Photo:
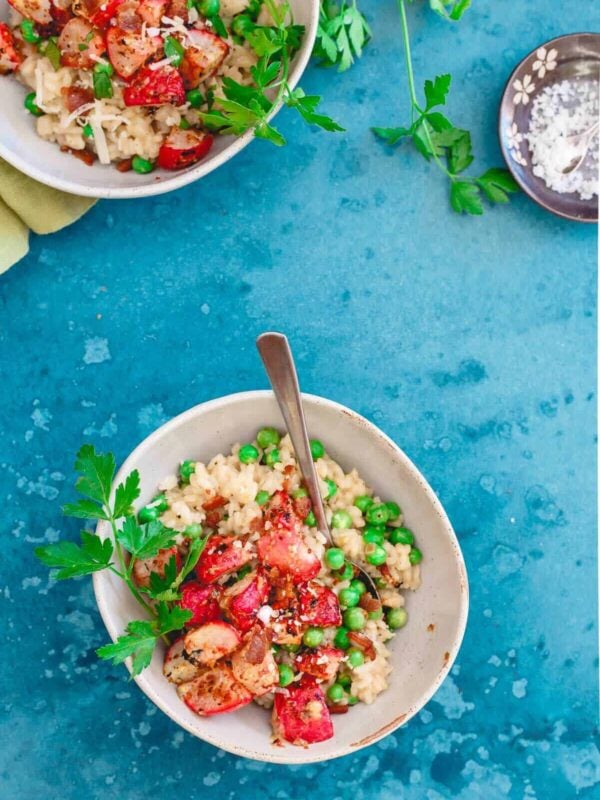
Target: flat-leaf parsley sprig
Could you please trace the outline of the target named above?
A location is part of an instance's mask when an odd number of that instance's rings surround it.
[[[473,162],[471,135],[467,130],[454,126],[446,116],[439,111],[439,107],[445,105],[451,82],[450,74],[438,75],[433,81],[426,80],[424,86],[424,102],[420,102],[416,93],[406,12],[406,0],[398,0],[400,15],[411,106],[410,113],[410,125],[403,127],[374,127],[372,132],[392,147],[407,138],[411,139],[416,149],[428,162],[431,158],[450,181],[450,203],[455,212],[481,216],[484,210],[482,195],[492,204],[508,203],[510,193],[518,191],[518,186],[506,169],[492,168],[477,177],[468,176],[463,173]],[[459,20],[470,4],[469,0],[429,0],[431,8],[439,14],[453,21]]]
[[[320,14],[316,40],[313,55],[319,61],[320,65],[330,67],[335,66],[340,73],[350,68],[356,59],[362,56],[363,49],[371,37],[371,30],[364,16],[358,8],[356,0],[349,2],[345,0],[338,5],[334,0],[322,0],[320,7]]]
[[[46,566],[58,570],[56,576],[59,580],[84,576],[106,569],[121,578],[150,619],[131,621],[117,641],[99,648],[96,652],[100,658],[121,664],[128,656],[132,658],[132,674],[137,675],[149,664],[158,638],[168,642],[167,634],[183,627],[192,616],[191,612],[178,606],[181,584],[195,566],[207,541],[199,525],[191,526],[184,532],[189,541],[187,554],[183,566],[178,570],[174,554],[165,566],[164,575],[151,572],[149,587],[138,587],[133,579],[135,561],[154,558],[161,551],[174,546],[176,533],[155,519],[143,524],[136,519],[133,505],[140,495],[140,480],[138,470],[133,470],[117,488],[111,501],[111,491],[116,467],[113,453],[97,453],[92,445],[83,445],[77,454],[75,467],[78,477],[75,486],[81,496],[76,502],[63,505],[63,513],[68,516],[90,521],[106,521],[110,526],[113,537],[102,540],[95,534],[85,530],[81,532],[81,543],[62,541],[36,548],[35,554]]]
[[[293,23],[289,4],[285,2],[278,5],[274,0],[264,0],[264,4],[273,21],[273,25],[263,26],[256,24],[249,15],[243,15],[243,22],[233,26],[237,36],[245,40],[258,57],[258,63],[250,69],[256,86],[243,85],[228,77],[224,78],[222,84],[223,98],[216,98],[210,111],[200,113],[200,118],[207,128],[227,134],[239,135],[252,128],[256,137],[265,139],[279,146],[286,144],[285,138],[268,120],[273,109],[281,102],[297,111],[306,122],[331,132],[345,130],[329,116],[316,112],[321,99],[317,96],[308,96],[299,88],[292,90],[288,83],[291,59],[299,47],[304,28]]]

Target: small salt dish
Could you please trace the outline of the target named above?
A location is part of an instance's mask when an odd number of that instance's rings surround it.
[[[554,153],[549,146],[552,137],[536,134],[536,120],[544,104],[554,109],[563,92],[570,107],[575,94],[585,99],[585,93],[591,94],[600,81],[600,34],[580,33],[558,37],[538,47],[524,58],[509,77],[501,100],[499,112],[499,136],[501,149],[509,170],[524,192],[540,206],[561,217],[582,222],[598,222],[598,192],[597,156],[592,150],[582,168],[588,172],[556,177],[552,162],[560,160],[558,150]],[[561,123],[560,114],[551,114],[549,117],[558,137]],[[595,195],[589,188],[596,182]],[[566,137],[577,130],[564,131]],[[595,120],[590,118],[589,127]]]

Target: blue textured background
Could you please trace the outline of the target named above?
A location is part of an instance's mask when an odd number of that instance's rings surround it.
[[[291,143],[281,151],[258,141],[214,175],[175,194],[137,202],[101,203],[76,226],[49,238],[33,240],[31,255],[1,279],[4,420],[0,458],[6,529],[0,571],[4,640],[0,772],[1,798],[169,798],[298,797],[317,790],[323,797],[359,800],[505,800],[548,800],[600,796],[600,756],[594,736],[597,720],[597,645],[595,477],[596,297],[595,230],[546,215],[523,197],[478,219],[458,218],[448,210],[444,180],[407,147],[392,155],[373,141],[367,126],[403,122],[406,94],[395,3],[364,1],[375,34],[363,60],[344,76],[311,67],[302,83],[307,91],[325,94],[327,108],[349,128],[344,136],[315,132],[283,112],[277,121]],[[377,423],[403,447],[438,491],[459,534],[470,574],[472,601],[469,627],[457,664],[434,700],[408,726],[369,749],[342,761],[293,770],[239,760],[189,737],[153,707],[119,669],[97,663],[92,650],[106,639],[88,580],[54,585],[32,555],[33,544],[76,535],[77,523],[61,519],[58,506],[71,496],[73,454],[84,439],[123,457],[157,425],[200,400],[267,384],[252,342],[261,329],[285,329],[295,348],[304,387],[353,407]],[[418,82],[448,68],[455,75],[448,115],[472,131],[480,168],[499,164],[494,118],[503,83],[517,60],[539,43],[562,33],[594,28],[594,3],[476,1],[459,27],[449,26],[421,7],[410,12]]]

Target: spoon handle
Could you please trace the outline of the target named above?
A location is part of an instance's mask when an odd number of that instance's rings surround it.
[[[286,336],[276,332],[265,332],[258,337],[256,343],[292,442],[297,460],[308,491],[319,531],[331,539],[320,492],[318,479],[311,452],[301,398],[297,374],[291,350]]]

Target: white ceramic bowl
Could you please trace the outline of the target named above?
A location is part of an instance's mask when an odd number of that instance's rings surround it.
[[[41,139],[35,131],[35,120],[22,106],[27,89],[12,76],[0,76],[0,156],[19,170],[46,185],[71,193],[90,197],[114,199],[136,198],[164,193],[184,186],[208,174],[237,154],[252,141],[254,134],[250,131],[239,137],[217,136],[210,152],[201,162],[181,171],[156,170],[146,175],[140,175],[132,171],[121,173],[113,166],[95,164],[89,167],[68,153],[62,153],[57,145]],[[296,86],[308,62],[315,41],[319,12],[319,0],[289,0],[296,23],[304,25],[306,30],[301,46],[292,63],[289,82],[291,87]],[[0,0],[0,21],[7,19],[9,6],[6,0]],[[274,146],[273,157],[278,156]]]
[[[139,687],[164,712],[187,731],[212,744],[237,755],[259,760],[292,764],[325,760],[351,753],[374,742],[404,724],[425,705],[443,681],[455,659],[463,637],[468,611],[468,582],[462,555],[450,522],[430,486],[409,459],[384,433],[358,414],[334,402],[311,395],[302,396],[310,435],[323,441],[329,453],[347,470],[355,466],[363,478],[380,496],[398,500],[424,554],[420,590],[405,594],[410,623],[390,643],[394,665],[389,687],[371,706],[359,705],[346,715],[334,717],[335,738],[305,749],[291,745],[275,746],[270,742],[270,713],[254,704],[232,713],[210,718],[199,717],[184,705],[162,674],[163,648],[157,649],[149,668],[136,678]],[[174,472],[182,459],[208,460],[215,454],[228,451],[234,443],[251,440],[261,426],[270,425],[285,429],[278,407],[271,391],[256,391],[231,395],[196,406],[163,425],[136,448],[118,472],[117,483],[136,467],[141,474],[141,502],[147,502],[155,493],[158,482],[166,475]],[[140,618],[140,609],[124,584],[108,571],[94,574],[94,588],[99,608],[111,638],[117,638],[131,619]],[[103,537],[109,535],[106,526],[101,524],[98,530]]]

